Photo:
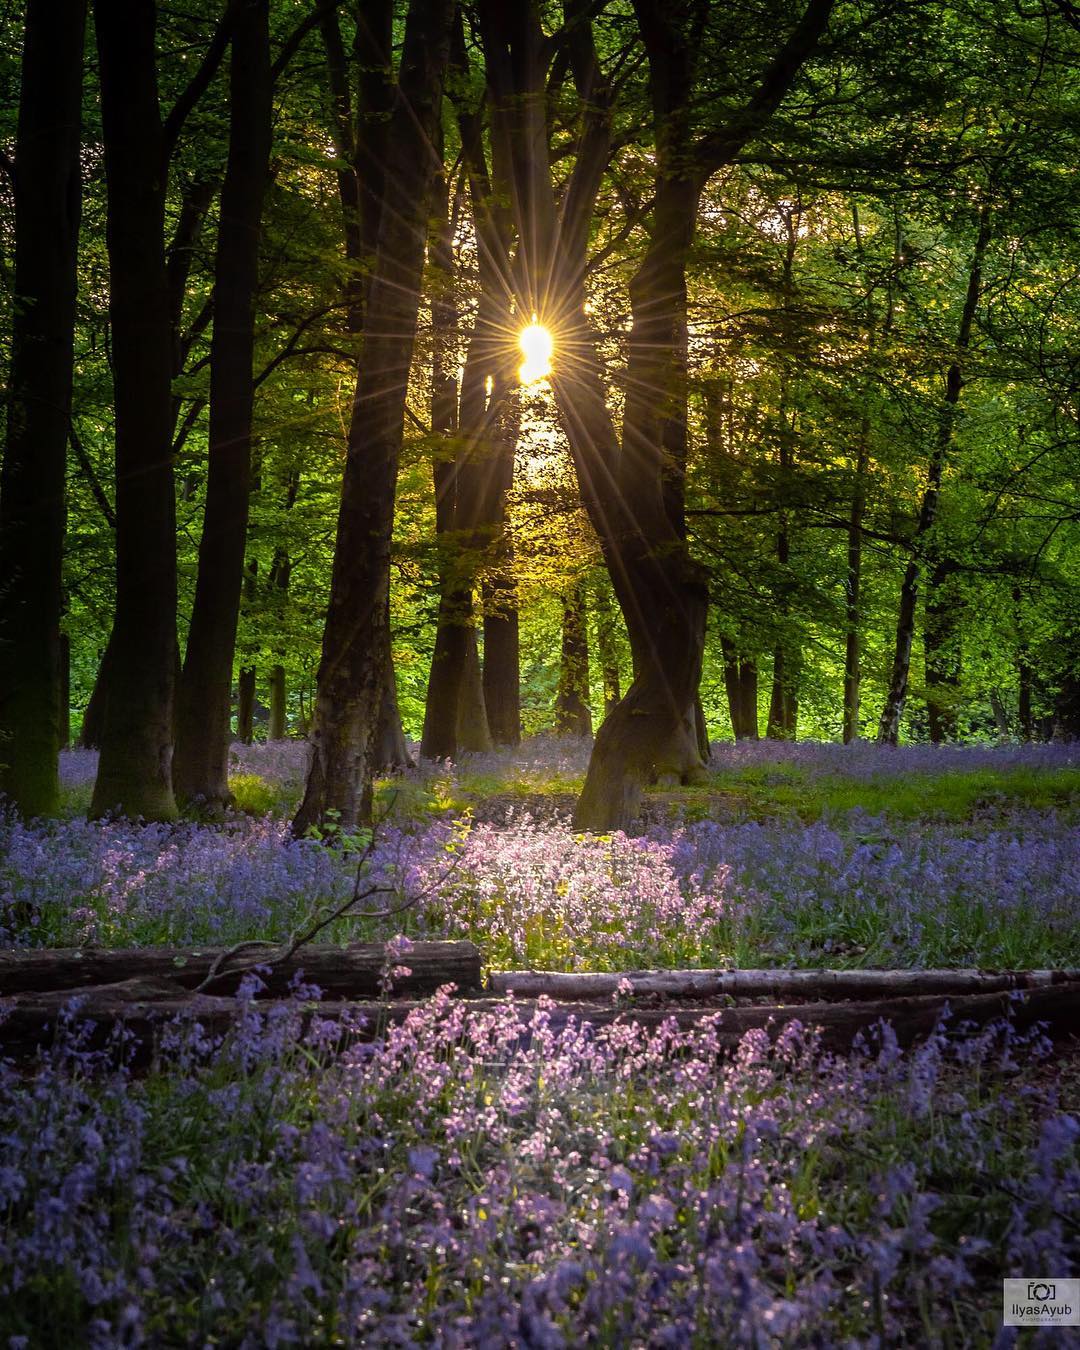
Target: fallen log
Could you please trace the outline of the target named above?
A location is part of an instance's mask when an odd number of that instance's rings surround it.
[[[71,948],[0,952],[0,997],[113,984],[129,980],[168,980],[190,990],[201,984],[225,949],[212,947],[187,948],[158,947],[133,949]],[[263,974],[267,995],[285,995],[293,978],[301,971],[305,981],[319,986],[325,996],[347,998],[378,997],[387,959],[384,945],[375,943],[354,943],[343,946],[310,943]],[[428,994],[451,981],[464,993],[481,990],[481,963],[479,949],[471,942],[416,941],[404,956],[391,963],[408,969],[410,974],[392,980],[394,994]],[[279,948],[248,948],[227,960],[209,990],[217,995],[235,992],[243,972],[257,962],[272,962]]]
[[[665,1008],[620,1008],[610,1003],[514,1001],[513,1008],[527,1040],[532,1017],[542,1010],[548,1026],[559,1032],[572,1020],[599,1028],[615,1022],[634,1022],[651,1029],[670,1021],[683,1030],[702,1025],[708,1017],[716,1018],[713,1031],[719,1049],[733,1049],[748,1030],[765,1029],[773,1038],[794,1019],[806,1028],[819,1027],[825,1049],[848,1050],[856,1036],[883,1021],[890,1023],[900,1044],[907,1046],[931,1033],[948,1010],[951,1029],[962,1023],[979,1026],[1009,1013],[1018,1031],[1043,1022],[1056,1040],[1080,1034],[1080,982],[1035,988],[1018,998],[1007,991],[953,997],[936,995],[866,1001],[716,1007],[703,1003]],[[71,1006],[77,1020],[96,1024],[89,1045],[101,1047],[120,1024],[140,1043],[136,1061],[146,1063],[165,1024],[178,1016],[199,1021],[208,1035],[224,1034],[247,1005],[236,998],[194,993],[172,980],[135,980],[81,990],[23,994],[0,1007],[0,1055],[22,1061],[52,1041],[63,1008]],[[378,1002],[330,1001],[305,1004],[304,1017],[341,1022],[344,1040],[375,1036],[389,1023],[399,1023],[423,1005],[414,1000],[393,999]],[[506,999],[477,997],[467,1002],[470,1015],[506,1007]],[[282,1006],[283,1000],[263,999],[255,1005],[261,1013]]]
[[[489,974],[486,988],[493,994],[513,993],[523,998],[590,999],[610,998],[628,983],[633,996],[663,996],[680,999],[771,997],[784,1001],[803,1002],[993,993],[1017,989],[1045,988],[1080,981],[1079,970],[985,971],[975,969],[887,970],[860,969],[846,970],[816,969],[691,969],[612,972],[495,971]]]

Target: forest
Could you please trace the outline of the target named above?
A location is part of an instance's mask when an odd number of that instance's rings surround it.
[[[8,1345],[993,1346],[1057,1343],[1052,1326],[1080,1326],[1080,410],[1080,4],[1061,0],[18,0],[0,7],[0,329],[5,376],[0,494],[0,1336]],[[1065,1323],[1035,1289],[1077,1289]]]

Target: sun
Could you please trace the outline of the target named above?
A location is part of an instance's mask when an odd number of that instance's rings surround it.
[[[532,323],[522,329],[519,335],[519,347],[525,359],[519,369],[519,379],[522,384],[533,384],[545,379],[551,374],[551,358],[553,353],[554,343],[551,331],[539,323],[534,314]]]

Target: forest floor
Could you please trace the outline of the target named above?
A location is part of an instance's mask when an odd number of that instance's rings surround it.
[[[749,1033],[737,1055],[717,1059],[714,1029],[545,1028],[542,1011],[524,1041],[509,1010],[477,1010],[439,994],[380,1040],[339,1053],[318,1023],[301,1029],[301,1000],[267,1015],[256,1003],[221,1044],[179,1024],[149,1073],[130,1073],[121,1048],[90,1053],[75,1015],[31,1076],[0,1066],[0,1345],[734,1345],[1001,1345],[1001,1278],[1076,1275],[1080,1215],[1080,1070],[1075,1049],[998,1023],[974,1033],[950,1025],[907,1053],[883,1029],[845,1057],[826,1055],[797,1023],[771,1049],[764,1033]],[[640,834],[580,838],[568,824],[588,747],[540,740],[517,751],[417,770],[379,787],[380,821],[365,864],[369,879],[416,903],[389,924],[340,922],[330,938],[472,938],[489,966],[584,970],[711,966],[1080,967],[1080,747],[717,746],[706,786],[648,795]],[[0,823],[0,942],[20,946],[188,944],[285,937],[322,903],[349,895],[365,838],[292,841],[286,827],[303,779],[302,745],[235,747],[236,814],[225,822],[151,826],[84,819],[94,756],[65,755],[66,817],[50,824]]]

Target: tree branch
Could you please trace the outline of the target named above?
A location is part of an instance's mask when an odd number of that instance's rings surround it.
[[[730,163],[739,152],[767,123],[789,90],[798,72],[817,44],[828,23],[836,0],[809,0],[806,10],[785,44],[765,72],[757,90],[743,109],[718,130],[701,138],[694,150],[701,186],[720,169]]]
[[[233,28],[243,0],[228,0],[225,10],[213,34],[200,66],[177,99],[162,125],[162,140],[164,159],[168,162],[187,118],[208,87],[219,67],[230,42]]]

